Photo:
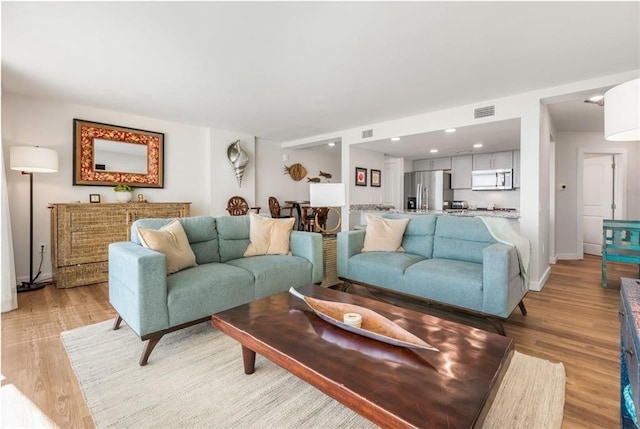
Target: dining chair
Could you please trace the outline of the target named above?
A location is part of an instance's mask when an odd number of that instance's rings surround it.
[[[249,207],[248,203],[243,197],[239,196],[232,196],[228,201],[226,210],[228,211],[231,216],[240,216],[248,214],[249,210],[255,210],[256,213],[259,213],[261,207]]]
[[[304,225],[303,230],[311,232],[316,232],[320,231],[319,227],[326,229],[326,225],[329,208],[327,207],[303,207],[305,212],[304,219]],[[317,216],[317,222],[315,221]]]
[[[293,206],[287,206],[281,207],[277,198],[272,196],[270,196],[268,200],[269,202],[269,207],[270,213],[272,218],[289,218],[294,217],[292,213]],[[281,212],[288,210],[289,214],[284,214]]]

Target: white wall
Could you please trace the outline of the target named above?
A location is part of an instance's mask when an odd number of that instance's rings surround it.
[[[59,157],[59,172],[49,174],[34,174],[34,251],[39,251],[38,243],[45,242],[50,250],[50,220],[48,204],[77,201],[89,202],[89,194],[100,193],[102,202],[115,202],[111,186],[72,186],[73,124],[75,118],[165,133],[165,185],[163,189],[137,188],[151,202],[191,202],[191,215],[226,215],[226,201],[235,194],[245,197],[250,204],[263,207],[261,213],[268,213],[268,196],[273,195],[281,199],[309,199],[309,187],[307,179],[296,182],[283,173],[283,167],[298,162],[307,167],[309,177],[317,177],[320,170],[332,174],[332,182],[341,182],[341,150],[338,145],[334,151],[313,149],[281,149],[278,144],[264,140],[256,141],[255,137],[246,133],[183,124],[80,105],[69,104],[4,93],[2,97],[2,145],[5,163],[17,276],[19,281],[27,280],[29,257],[29,180],[18,171],[9,170],[9,147],[17,145],[37,145],[57,150]],[[238,186],[234,170],[226,156],[227,146],[239,138],[241,146],[249,155],[250,161],[244,173],[242,187]],[[41,279],[51,277],[50,251],[44,257]],[[39,261],[37,252],[34,256],[34,275]],[[289,154],[289,161],[282,162],[283,153]]]
[[[201,190],[210,189],[210,197],[211,205],[208,214],[216,216],[228,215],[226,208],[229,198],[236,195],[244,198],[251,207],[256,206],[256,171],[258,163],[256,153],[256,144],[254,136],[248,134],[227,130],[211,129],[211,137],[209,159],[207,169],[208,175],[207,184],[211,185]],[[227,158],[227,147],[236,140],[240,140],[240,146],[249,155],[249,162],[245,168],[240,186],[237,181],[235,169]],[[195,160],[200,155],[196,152],[190,154]]]
[[[370,204],[374,203],[378,204],[383,202],[384,196],[384,192],[382,187],[370,187],[371,169],[384,170],[384,162],[385,158],[384,154],[358,147],[357,145],[350,145],[350,167],[349,184],[350,196],[348,204]],[[355,186],[355,171],[356,167],[367,169],[367,186]]]
[[[17,275],[19,281],[26,280],[29,270],[29,180],[19,172],[9,169],[9,147],[17,145],[37,145],[57,150],[59,157],[59,172],[33,175],[34,187],[34,275],[39,261],[38,244],[44,242],[49,250],[45,255],[41,279],[49,278],[51,272],[50,257],[50,214],[47,207],[51,203],[62,203],[74,201],[88,202],[90,193],[99,193],[103,202],[115,202],[112,187],[96,186],[72,186],[73,119],[76,118],[165,133],[165,185],[164,189],[138,188],[150,202],[192,202],[192,215],[208,214],[210,205],[208,171],[219,167],[211,168],[209,164],[209,129],[170,122],[85,106],[60,103],[5,93],[2,97],[2,139],[5,162]]]
[[[268,196],[275,196],[283,206],[285,200],[309,200],[309,178],[320,178],[323,183],[328,181],[323,177],[319,176],[320,171],[333,175],[329,180],[333,183],[342,183],[341,168],[341,148],[337,145],[331,148],[282,149],[279,144],[271,141],[259,139],[257,146],[257,176],[261,178],[256,185],[260,205],[268,214]],[[307,177],[297,181],[293,180],[290,175],[284,173],[284,167],[293,165],[297,163],[303,164],[307,171]],[[282,160],[285,155],[288,160]]]
[[[594,89],[615,85],[637,77],[638,69],[634,71],[601,77],[499,98],[486,100],[475,103],[444,110],[379,123],[363,124],[358,127],[282,143],[282,148],[293,148],[328,139],[341,139],[343,145],[359,145],[373,139],[378,140],[398,136],[409,135],[508,119],[521,118],[521,136],[520,145],[521,153],[520,232],[531,241],[531,288],[536,291],[541,289],[549,272],[549,262],[548,249],[550,213],[549,194],[549,167],[552,125],[548,119],[548,112],[541,104],[541,100],[549,100]],[[495,105],[495,117],[473,120],[473,108]],[[347,147],[343,147],[343,158],[342,162],[343,174],[348,174],[355,164]],[[374,137],[370,139],[362,139],[361,134],[362,130],[372,130]],[[351,204],[359,202],[357,196],[348,194],[347,198]],[[343,215],[343,225],[350,220]]]
[[[578,218],[578,206],[580,199],[578,193],[580,187],[577,181],[578,173],[579,152],[582,148],[586,153],[590,150],[597,152],[609,151],[613,152],[626,151],[627,155],[626,178],[627,219],[640,219],[640,181],[637,174],[640,169],[640,142],[612,142],[606,141],[601,133],[591,133],[559,132],[556,137],[556,160],[556,201],[556,247],[558,259],[576,259],[582,257],[582,249],[578,249],[578,238],[579,224],[583,220]],[[563,190],[558,188],[563,184],[567,187]]]

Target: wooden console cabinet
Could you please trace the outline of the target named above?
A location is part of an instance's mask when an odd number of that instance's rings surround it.
[[[172,218],[189,216],[190,203],[135,203],[105,203],[93,204],[89,203],[51,204],[51,244],[52,274],[57,288],[67,288],[104,282],[108,281],[108,244],[112,242],[130,240],[130,225],[138,218]]]

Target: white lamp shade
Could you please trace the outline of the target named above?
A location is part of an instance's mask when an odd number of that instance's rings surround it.
[[[610,141],[640,141],[640,78],[619,85],[611,89],[605,93],[604,104],[604,116],[605,138]]]
[[[49,173],[58,172],[58,152],[52,149],[30,146],[15,146],[10,148],[10,169],[26,172]]]
[[[343,183],[312,183],[310,186],[310,205],[313,207],[341,207],[345,205],[345,187]]]

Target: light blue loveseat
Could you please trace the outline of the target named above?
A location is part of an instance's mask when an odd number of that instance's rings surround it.
[[[439,215],[410,215],[388,214],[385,218],[410,217],[402,242],[403,252],[362,252],[366,231],[360,230],[337,233],[337,275],[345,282],[369,285],[443,304],[486,316],[494,323],[498,332],[504,335],[502,320],[507,318],[518,305],[524,315],[526,310],[522,301],[528,290],[528,281],[521,269],[516,248],[496,241],[480,218]]]
[[[196,259],[198,265],[167,276],[165,255],[142,246],[137,231],[137,227],[158,229],[174,219],[139,219],[131,226],[131,241],[112,243],[109,247],[109,301],[119,314],[113,327],[117,330],[122,319],[144,340],[149,340],[141,356],[140,365],[145,365],[153,349],[164,334],[210,319],[212,314],[230,308],[270,295],[306,285],[322,281],[323,263],[321,235],[308,232],[292,231],[290,235],[291,255],[269,255],[242,257],[249,243],[249,216],[199,216],[180,219]]]

